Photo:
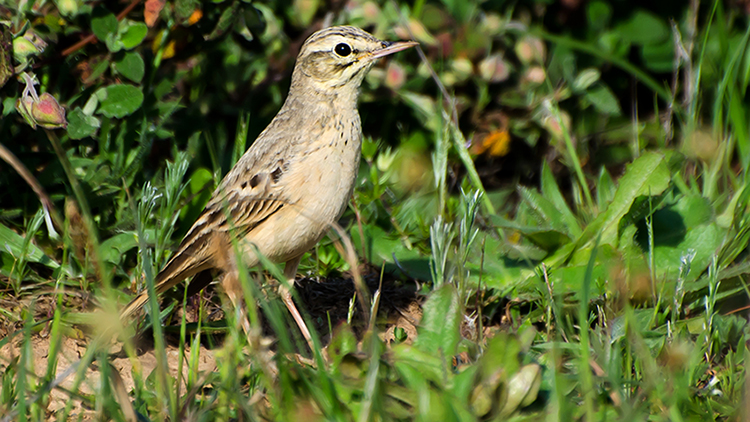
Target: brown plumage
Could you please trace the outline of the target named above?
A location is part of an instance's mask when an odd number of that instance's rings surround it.
[[[355,27],[342,26],[324,29],[311,35],[301,48],[294,70],[289,95],[277,115],[225,177],[213,194],[205,209],[186,235],[175,254],[156,278],[156,293],[161,294],[183,280],[202,271],[213,268],[222,270],[225,275],[223,285],[234,305],[239,307],[241,296],[236,276],[237,268],[232,250],[232,238],[237,240],[246,266],[251,267],[260,264],[252,245],[273,262],[285,263],[285,276],[293,280],[302,255],[319,241],[342,214],[351,195],[359,164],[362,134],[359,114],[356,107],[359,88],[365,75],[378,58],[412,47],[416,42],[386,43]],[[148,299],[148,293],[143,291],[120,313],[124,319],[141,309]],[[310,336],[287,291],[282,288],[282,297],[308,341]]]

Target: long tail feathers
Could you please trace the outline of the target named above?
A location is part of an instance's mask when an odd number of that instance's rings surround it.
[[[155,289],[157,296],[159,296],[187,278],[200,272],[210,267],[207,260],[200,262],[196,262],[194,258],[183,253],[179,253],[174,256],[157,276],[155,282]],[[135,297],[120,313],[120,320],[125,321],[142,308],[148,302],[149,298],[148,290],[144,290]]]

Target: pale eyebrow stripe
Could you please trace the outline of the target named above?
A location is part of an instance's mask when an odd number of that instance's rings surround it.
[[[349,37],[371,41],[377,41],[374,37],[363,34],[358,32],[342,30],[337,30],[330,32],[325,32],[321,33],[314,37],[309,38],[306,43],[310,44],[309,43],[317,41],[320,39],[325,38],[332,36]]]

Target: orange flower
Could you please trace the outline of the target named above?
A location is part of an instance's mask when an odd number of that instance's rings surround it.
[[[203,14],[202,15],[202,10],[198,9],[197,9],[193,11],[188,20],[188,25],[192,25],[196,23],[202,18]]]
[[[499,130],[495,130],[486,135],[478,145],[476,146],[475,151],[478,155],[487,152],[492,156],[499,157],[507,155],[510,150],[510,137],[508,131],[504,129]]]

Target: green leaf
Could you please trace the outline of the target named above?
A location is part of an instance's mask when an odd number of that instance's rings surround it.
[[[97,62],[96,63],[90,75],[86,78],[86,82],[93,82],[103,74],[108,69],[110,65],[110,61],[108,59],[104,59]]]
[[[542,221],[538,221],[540,226],[547,226],[561,232],[566,232],[567,228],[560,213],[550,201],[535,191],[519,185],[518,191],[521,198],[526,202],[537,219],[540,217]]]
[[[659,43],[644,45],[641,50],[641,54],[645,67],[652,71],[665,73],[674,71],[674,62],[675,58],[674,45],[670,37],[666,41]]]
[[[593,68],[589,68],[581,71],[576,78],[572,85],[573,90],[578,92],[587,90],[588,88],[600,79],[601,75],[600,70]]]
[[[415,345],[413,346],[403,343],[393,347],[392,352],[394,356],[394,361],[396,369],[401,373],[407,384],[416,385],[422,384],[426,379],[436,383],[440,383],[444,378],[444,372],[449,356],[442,356],[438,350],[423,350]]]
[[[679,214],[683,217],[686,228],[693,228],[704,224],[708,224],[714,221],[714,210],[707,198],[693,194],[688,194],[679,200],[675,208]]]
[[[563,221],[568,233],[574,237],[580,236],[582,230],[575,216],[564,199],[555,179],[553,174],[546,161],[543,164],[541,182],[541,190],[544,197],[550,200],[560,215],[560,219]]]
[[[486,236],[483,240],[484,244],[482,246],[486,253],[493,251],[501,255],[504,259],[482,259],[483,254],[479,251],[472,257],[465,267],[471,271],[470,281],[473,286],[479,285],[497,289],[505,294],[523,284],[520,280],[525,280],[535,276],[533,265],[529,260],[540,260],[547,256],[547,252],[540,249],[535,249],[533,245],[517,245],[509,242],[505,242],[492,236]]]
[[[44,254],[44,252],[31,242],[25,245],[24,246],[25,238],[4,225],[0,224],[0,256],[9,254],[15,259],[19,259],[25,246],[26,248],[24,259],[28,262],[32,262],[41,264],[51,268],[58,268],[59,264]]]
[[[616,191],[616,186],[611,176],[604,166],[602,167],[600,173],[596,187],[596,191],[597,205],[600,212],[604,211],[609,203],[613,198]]]
[[[398,270],[406,273],[411,277],[422,280],[430,279],[431,275],[429,267],[429,260],[415,248],[405,244],[403,239],[388,233],[378,226],[366,225],[363,230],[367,261],[376,265],[385,264],[386,271],[393,270]],[[349,233],[355,245],[361,245],[363,241],[359,228],[355,224]]]
[[[599,84],[585,93],[584,98],[590,102],[598,112],[610,115],[618,115],[622,113],[617,99],[610,89],[605,85]]]
[[[672,280],[678,277],[681,264],[681,259],[689,253],[695,253],[691,266],[691,270],[685,279],[694,281],[708,266],[712,257],[721,245],[725,232],[715,224],[697,226],[687,231],[679,243],[654,245],[654,266],[658,278]]]
[[[115,265],[119,265],[121,264],[124,253],[138,246],[138,242],[136,234],[133,232],[127,232],[125,233],[120,233],[102,242],[100,248],[101,257],[104,261],[109,262]]]
[[[95,36],[101,41],[106,42],[108,35],[113,35],[117,32],[118,26],[118,21],[114,14],[102,7],[98,7],[92,12],[91,29]]]
[[[580,292],[582,288],[585,275],[586,275],[587,265],[576,263],[576,265],[569,265],[551,270],[548,275],[550,283],[555,286],[555,294],[568,294]],[[592,280],[597,281],[606,280],[611,270],[604,265],[598,264],[593,267]],[[577,257],[584,258],[580,255],[585,255],[590,256],[590,249],[586,249],[581,251]]]
[[[548,76],[553,83],[557,83],[563,80],[572,83],[575,79],[577,71],[576,66],[576,62],[577,58],[571,49],[564,45],[556,44],[551,51],[550,61],[548,67]]]
[[[121,118],[130,114],[137,110],[141,105],[143,101],[143,94],[140,89],[131,85],[119,84],[100,89],[94,94],[98,96],[100,102],[99,113],[111,118],[112,117]]]
[[[17,98],[13,97],[14,96],[10,96],[5,98],[4,98],[2,102],[2,112],[1,116],[4,117],[15,111],[15,106]]]
[[[190,222],[189,224],[183,224],[183,231],[178,234],[184,235],[189,226],[193,222],[199,217],[210,198],[213,190],[213,174],[207,168],[202,167],[195,170],[190,177],[187,185],[185,191],[186,196],[191,199],[182,209],[180,213],[180,220]]]
[[[548,225],[532,226],[527,226],[508,220],[501,216],[497,215],[491,215],[489,220],[497,227],[511,229],[517,231],[534,243],[547,251],[555,249],[562,245],[571,241],[570,236],[563,231],[553,228]],[[529,258],[543,258],[541,257],[526,257]]]
[[[131,49],[141,44],[147,35],[148,29],[145,23],[141,22],[135,22],[128,20],[123,20],[119,26],[119,40],[125,49]]]
[[[711,258],[721,246],[722,241],[726,236],[727,231],[720,228],[715,222],[714,211],[708,199],[692,194],[684,196],[675,204],[660,209],[653,213],[652,221],[654,249],[654,267],[657,274],[660,278],[673,279],[678,276],[682,257],[689,254],[694,256],[691,266],[691,272],[686,279],[692,280],[697,278],[708,265]],[[648,231],[644,221],[637,225],[638,231],[636,238],[642,250],[648,251]]]
[[[507,415],[520,408],[526,407],[536,400],[542,381],[542,373],[541,366],[535,363],[524,366],[508,381],[508,394],[506,403],[503,409],[502,413]]]
[[[487,415],[495,407],[495,411],[502,410],[506,414],[513,410],[505,411],[508,398],[508,379],[518,371],[519,365],[520,346],[518,340],[514,337],[504,333],[501,333],[489,340],[489,344],[478,363],[477,381],[469,397],[470,407],[474,414],[479,417]],[[496,418],[492,420],[510,420],[507,418]],[[481,420],[491,420],[488,418],[481,418]],[[518,407],[517,403],[513,406]]]
[[[90,116],[85,114],[80,107],[76,107],[73,111],[69,113],[67,117],[68,121],[67,133],[71,139],[82,139],[95,134],[100,125],[100,121],[96,117]]]
[[[607,2],[598,0],[594,0],[589,3],[586,9],[588,23],[592,30],[597,32],[606,28],[609,24],[612,14],[612,6]]]
[[[108,50],[113,53],[116,53],[122,50],[123,46],[119,39],[119,34],[115,33],[116,34],[108,34],[105,40],[106,45]]]
[[[622,39],[630,42],[636,44],[646,45],[651,44],[656,44],[667,40],[670,35],[670,31],[666,21],[653,13],[643,10],[637,10],[626,23],[618,27],[616,32]]]
[[[118,23],[116,32],[108,32],[104,40],[109,51],[113,53],[119,52],[123,49],[131,49],[141,44],[147,34],[148,28],[143,22],[136,22],[125,19]]]
[[[350,325],[346,324],[342,324],[337,327],[334,332],[328,348],[328,353],[331,360],[332,366],[335,370],[338,365],[343,360],[345,355],[357,352],[357,339],[352,330]]]
[[[500,333],[489,340],[487,347],[479,363],[480,367],[479,375],[483,378],[489,380],[494,379],[505,380],[518,371],[520,367],[520,359],[522,348],[517,336],[506,333]]]
[[[210,34],[205,37],[206,41],[214,40],[224,35],[232,26],[237,20],[240,14],[239,12],[240,2],[235,0],[231,6],[222,13],[216,26]]]
[[[660,195],[669,185],[671,179],[669,170],[663,155],[655,152],[647,152],[627,166],[625,175],[620,180],[619,186],[612,201],[607,210],[606,216],[603,221],[602,244],[612,244],[617,238],[617,231],[620,219],[628,212],[635,199],[639,196],[653,196]]]
[[[141,82],[145,71],[145,64],[139,52],[126,52],[121,58],[113,63],[113,67],[115,71],[134,82]]]
[[[459,332],[462,313],[458,293],[452,284],[446,284],[433,292],[423,307],[423,317],[418,331],[419,335],[415,341],[415,347],[427,352],[440,353],[446,357],[456,355],[459,338]]]

